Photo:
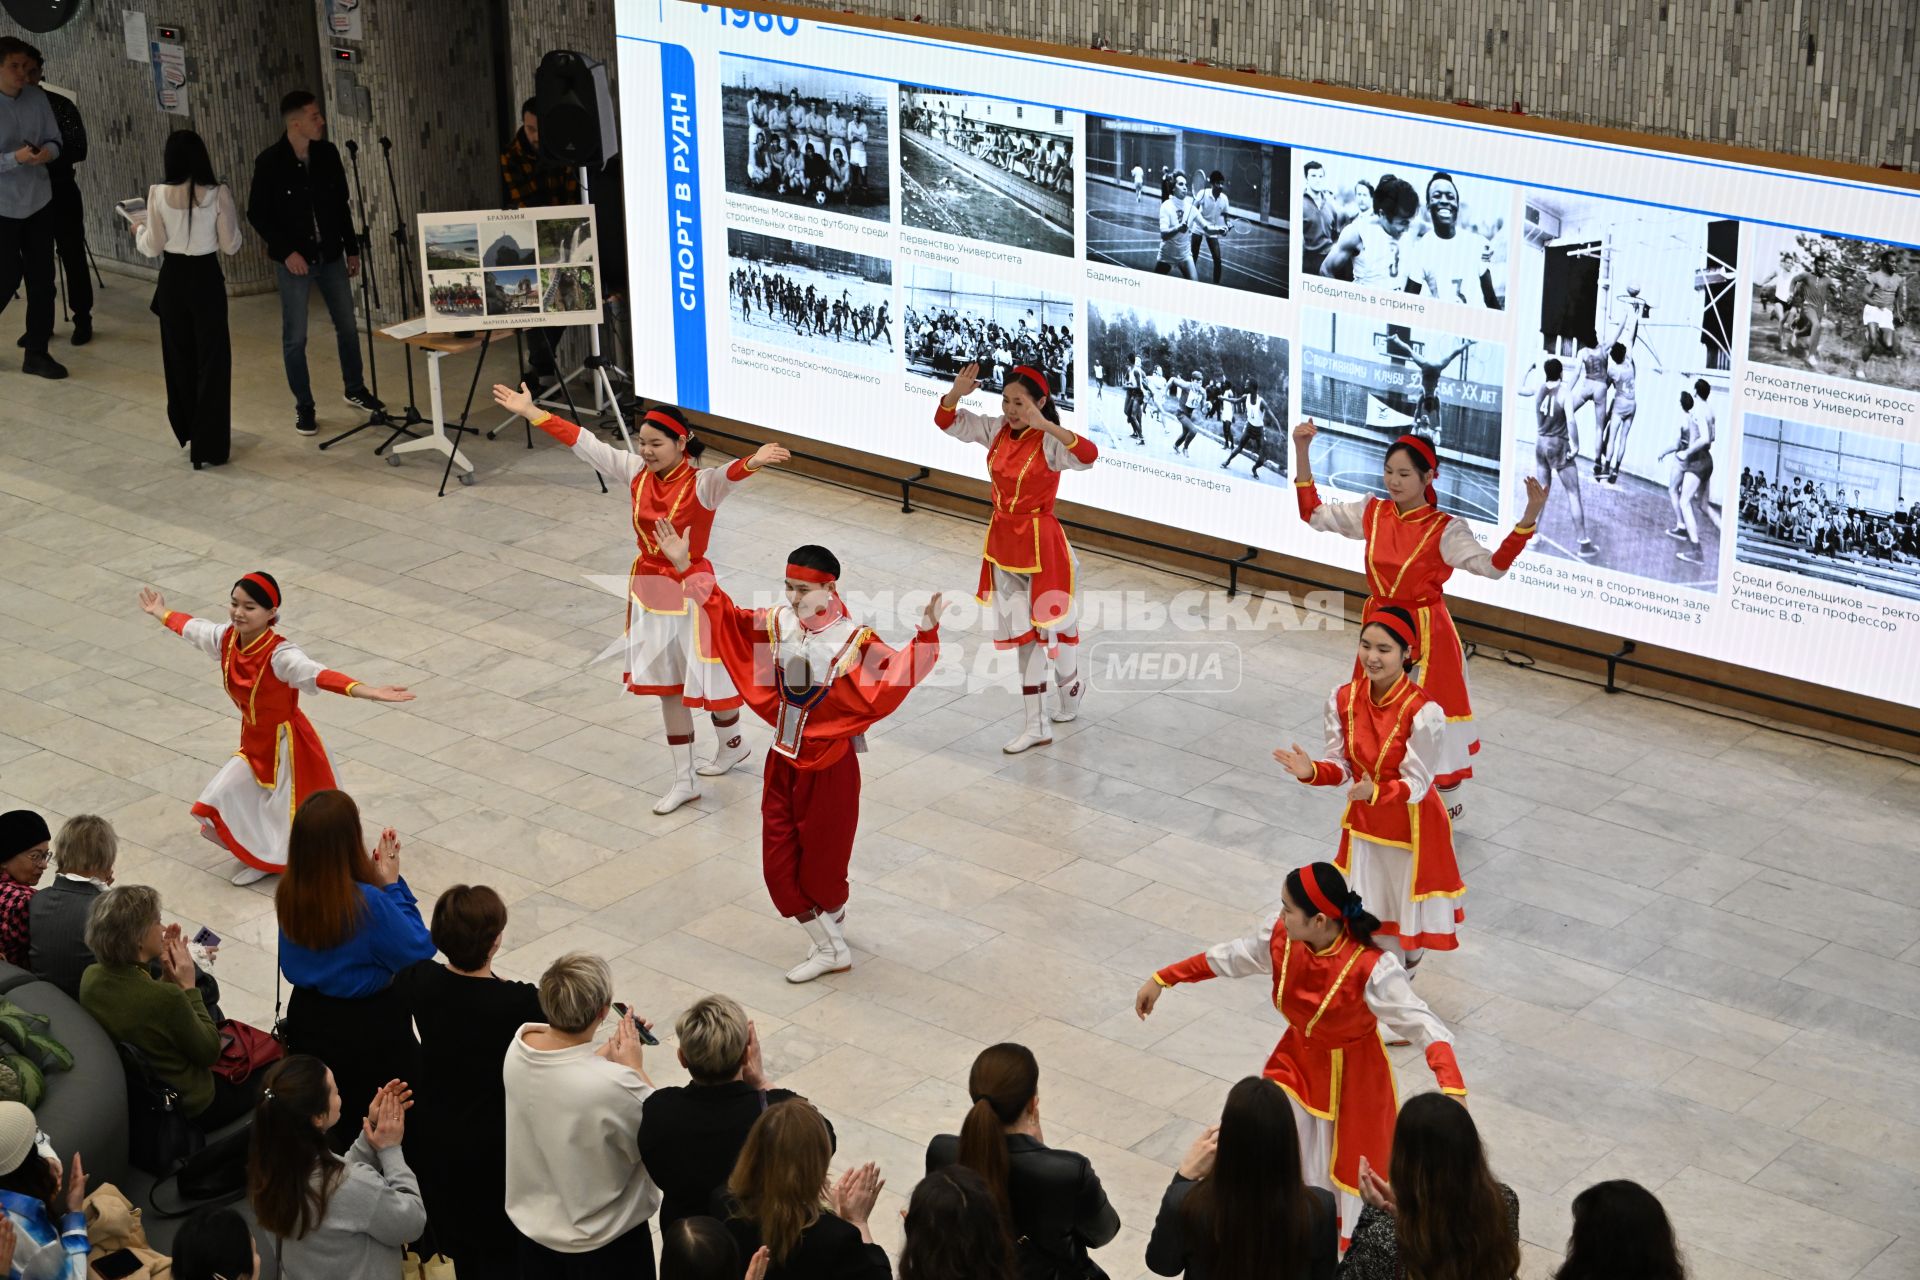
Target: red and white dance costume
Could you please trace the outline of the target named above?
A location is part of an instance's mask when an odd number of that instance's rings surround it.
[[[1277,911],[1245,937],[1222,943],[1155,973],[1154,980],[1163,987],[1220,977],[1273,976],[1273,1003],[1288,1025],[1262,1072],[1286,1091],[1293,1104],[1305,1182],[1334,1191],[1338,1204],[1343,1242],[1360,1217],[1359,1164],[1363,1155],[1376,1170],[1387,1171],[1398,1102],[1392,1067],[1378,1030],[1382,1024],[1422,1049],[1441,1091],[1464,1097],[1466,1090],[1453,1053],[1451,1032],[1413,991],[1405,971],[1394,954],[1360,943],[1346,930],[1324,952],[1290,939]],[[1339,919],[1341,913],[1330,904],[1317,903],[1315,909]]]
[[[298,706],[299,694],[323,691],[349,696],[359,681],[314,661],[297,646],[269,628],[242,648],[234,627],[170,610],[162,619],[164,625],[221,663],[224,687],[242,716],[240,749],[210,780],[191,810],[205,835],[255,871],[276,875],[285,871],[291,823],[300,804],[314,792],[336,788],[334,776],[322,740]]]
[[[715,580],[710,563],[696,557],[683,578],[689,596],[701,609],[710,643],[750,708],[776,730],[764,764],[762,811],[763,874],[771,900],[780,913],[801,923],[812,939],[808,959],[787,974],[789,981],[802,982],[852,965],[843,927],[849,890],[847,875],[858,822],[860,773],[856,754],[865,750],[863,733],[897,708],[938,661],[938,627],[917,632],[909,646],[897,652],[849,617],[836,591],[828,614],[804,622],[789,602],[767,609],[738,608]],[[823,584],[834,581],[815,569],[789,564],[786,577]]]
[[[1472,776],[1472,758],[1480,746],[1472,715],[1463,649],[1442,592],[1455,568],[1493,579],[1503,577],[1534,532],[1533,526],[1516,526],[1492,553],[1481,546],[1465,520],[1441,512],[1429,484],[1426,505],[1403,515],[1391,500],[1375,497],[1347,502],[1323,503],[1311,482],[1296,481],[1299,515],[1313,528],[1365,541],[1364,564],[1370,591],[1364,613],[1393,605],[1406,611],[1418,626],[1416,682],[1443,710],[1447,721],[1438,753],[1432,761],[1435,787],[1447,792]],[[1405,435],[1397,442],[1412,445],[1436,471],[1439,462],[1421,439]]]
[[[1326,755],[1315,763],[1309,786],[1346,786],[1370,778],[1375,786],[1371,800],[1347,800],[1335,865],[1381,922],[1374,941],[1397,946],[1410,972],[1425,949],[1456,950],[1458,925],[1463,921],[1465,886],[1458,869],[1448,808],[1433,785],[1433,766],[1443,749],[1447,724],[1443,710],[1409,677],[1403,676],[1382,700],[1375,698],[1370,680],[1363,674],[1332,692],[1325,713]],[[1398,633],[1404,624],[1390,617],[1383,622]]]
[[[700,468],[686,457],[663,475],[650,470],[638,454],[614,449],[574,423],[548,414],[533,423],[601,474],[628,485],[631,496],[631,517],[639,551],[630,568],[626,623],[627,663],[622,678],[629,693],[679,699],[687,709],[710,712],[718,741],[714,758],[695,767],[691,721],[682,720],[685,731],[676,733],[670,710],[667,740],[677,766],[674,787],[655,807],[655,813],[667,813],[700,795],[697,777],[724,774],[748,755],[738,723],[742,699],[721,662],[701,636],[698,609],[691,605],[655,540],[655,523],[664,518],[688,538],[694,558],[705,554],[717,508],[735,486],[755,471],[742,459],[721,468]],[[649,413],[641,420],[684,440],[684,426],[665,414]]]
[[[987,415],[941,406],[936,409],[935,422],[951,438],[987,448],[993,503],[976,595],[980,602],[992,606],[996,648],[1020,650],[1022,689],[1025,717],[1022,734],[1005,747],[1011,753],[1051,742],[1051,722],[1073,720],[1085,686],[1078,676],[1078,614],[1075,592],[1077,559],[1054,512],[1061,471],[1090,469],[1099,456],[1094,441],[1074,434],[1067,444],[1036,428],[1014,428],[1003,415]],[[1058,700],[1050,713],[1044,701],[1049,656]],[[1039,371],[1024,366],[1014,369],[1045,389],[1049,385]]]

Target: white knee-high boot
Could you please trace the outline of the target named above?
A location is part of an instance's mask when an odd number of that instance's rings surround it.
[[[1078,643],[1057,642],[1055,646],[1053,664],[1053,680],[1056,696],[1051,712],[1052,720],[1063,723],[1076,719],[1085,688],[1085,682],[1078,670]]]
[[[1045,703],[1045,670],[1047,660],[1044,647],[1032,642],[1020,646],[1023,707],[1023,726],[1019,734],[1003,746],[1003,753],[1018,754],[1035,747],[1052,744],[1051,726]]]
[[[668,747],[675,760],[676,774],[674,782],[667,793],[660,798],[652,808],[656,815],[669,814],[701,795],[693,758],[693,734],[672,734],[668,735]]]
[[[731,712],[732,719],[722,721],[719,712],[711,717],[717,741],[715,757],[699,765],[696,771],[700,776],[722,776],[750,756],[751,751],[745,746],[739,711]]]

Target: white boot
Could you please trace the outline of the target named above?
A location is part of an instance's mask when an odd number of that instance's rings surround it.
[[[1025,714],[1021,733],[1002,747],[1005,754],[1018,754],[1035,747],[1049,745],[1053,742],[1050,723],[1044,703],[1044,686],[1023,686],[1023,701],[1025,705]]]
[[[809,982],[827,974],[848,971],[851,967],[851,953],[845,941],[840,922],[823,913],[817,913],[812,919],[798,921],[812,941],[807,957],[785,975],[789,983],[799,984]]]
[[[1070,722],[1076,719],[1079,707],[1085,691],[1085,678],[1077,672],[1063,683],[1055,676],[1056,696],[1050,711],[1052,721],[1060,723]]]
[[[714,724],[718,740],[715,758],[699,765],[696,771],[699,776],[719,776],[727,773],[738,764],[746,760],[751,754],[744,744],[744,736],[740,722],[737,718],[733,723],[726,725]]]
[[[231,883],[238,886],[250,885],[268,877],[272,873],[242,862],[231,876]]]
[[[701,794],[697,780],[693,758],[693,746],[690,734],[687,742],[668,744],[676,762],[676,778],[671,788],[651,809],[656,816],[670,814],[688,802],[699,798]]]
[[[1464,813],[1464,794],[1461,786],[1457,784],[1453,787],[1440,789],[1440,797],[1447,810],[1451,822],[1458,824]]]

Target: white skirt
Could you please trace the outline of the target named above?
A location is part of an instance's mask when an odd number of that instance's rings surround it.
[[[1290,1093],[1286,1093],[1294,1118],[1300,1149],[1303,1182],[1308,1186],[1325,1188],[1334,1194],[1338,1216],[1338,1233],[1342,1250],[1354,1231],[1363,1203],[1361,1197],[1340,1188],[1333,1183],[1330,1175],[1333,1159],[1334,1125],[1332,1121],[1315,1116],[1305,1110]],[[1384,1178],[1388,1170],[1377,1170]]]
[[[991,607],[995,644],[1002,648],[1013,647],[1026,637],[1036,633],[1050,647],[1078,642],[1078,598],[1077,591],[1061,622],[1056,626],[1041,630],[1034,626],[1031,593],[1033,575],[1016,573],[991,565],[992,585]],[[1078,581],[1077,554],[1069,547],[1074,580]]]
[[[1414,940],[1406,944],[1416,948],[1436,946],[1435,937],[1451,938],[1459,929],[1458,915],[1464,912],[1464,897],[1430,897],[1417,903],[1413,898],[1413,857],[1407,849],[1381,844],[1349,830],[1349,869],[1347,877],[1350,888],[1360,895],[1366,910],[1382,922],[1383,930],[1376,940],[1382,943],[1404,939]]]
[[[658,696],[680,695],[688,708],[723,711],[742,706],[744,701],[718,657],[699,653],[699,630],[705,623],[698,609],[690,604],[683,613],[652,612],[635,602],[631,604],[627,634],[627,668],[622,677],[630,693]]]
[[[258,869],[277,873],[285,870],[295,796],[294,771],[290,757],[289,738],[284,732],[278,740],[274,787],[265,787],[256,779],[247,760],[238,754],[228,760],[208,783],[191,809],[205,838],[227,849],[239,860]]]

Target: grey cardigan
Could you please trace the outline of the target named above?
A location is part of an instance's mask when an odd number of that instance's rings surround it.
[[[321,1223],[306,1235],[281,1241],[281,1274],[288,1280],[400,1280],[405,1245],[422,1235],[428,1218],[414,1177],[398,1145],[378,1152],[363,1133],[350,1149]]]

